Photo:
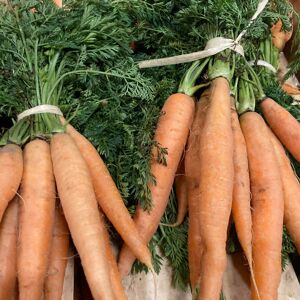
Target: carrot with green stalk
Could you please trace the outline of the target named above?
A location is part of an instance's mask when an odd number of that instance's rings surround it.
[[[188,70],[180,85],[178,92],[170,96],[166,101],[162,109],[163,113],[159,119],[155,133],[154,139],[161,147],[166,148],[167,152],[164,165],[159,160],[159,153],[156,147],[152,149],[151,168],[151,173],[156,177],[156,183],[149,183],[148,186],[151,192],[152,200],[152,208],[150,212],[146,211],[138,204],[135,214],[133,218],[139,233],[144,241],[148,243],[157,229],[164,212],[166,208],[177,168],[185,146],[194,115],[195,104],[192,96],[199,86],[193,86],[196,80],[203,69],[206,66],[208,59],[201,63],[197,62]],[[124,276],[129,273],[136,258],[128,246],[123,245],[119,257],[118,265],[121,275]]]
[[[199,222],[201,241],[203,250],[201,262],[199,292],[198,299],[218,299],[221,291],[223,274],[226,267],[226,250],[227,230],[232,204],[233,178],[234,173],[233,162],[233,140],[231,122],[230,73],[228,57],[222,60],[217,57],[213,57],[209,66],[209,72],[211,80],[211,84],[208,105],[204,122],[200,137],[199,152],[199,175],[198,179],[199,189]]]
[[[241,77],[240,84],[244,84],[239,91],[239,101],[240,105],[239,110],[241,127],[246,142],[249,165],[251,193],[252,197],[252,240],[253,246],[252,250],[254,275],[256,286],[252,281],[252,299],[277,299],[279,285],[281,274],[281,256],[283,221],[283,190],[279,167],[269,135],[267,126],[263,119],[258,113],[254,112],[255,106],[255,97],[252,84],[249,84],[246,77],[245,81]],[[263,98],[264,94],[260,84],[259,80],[250,66],[248,69],[255,86],[258,98]]]
[[[203,251],[201,243],[199,220],[199,207],[198,203],[199,193],[199,184],[198,180],[199,172],[199,165],[196,163],[199,158],[199,146],[201,131],[203,126],[208,103],[208,92],[204,92],[200,98],[196,105],[196,111],[191,130],[186,149],[185,158],[186,189],[189,208],[188,248],[188,255],[190,279],[192,294],[194,296],[196,287],[199,285],[200,277],[201,256]]]

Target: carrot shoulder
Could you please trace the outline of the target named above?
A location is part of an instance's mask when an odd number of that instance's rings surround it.
[[[254,112],[246,112],[240,118],[241,127],[246,141],[249,165],[252,202],[253,254],[253,262],[254,274],[260,297],[260,299],[277,299],[281,273],[281,255],[283,222],[283,195],[282,184],[279,167],[269,135],[267,127],[262,117],[258,114]],[[258,299],[257,295],[252,286],[252,299]]]
[[[81,153],[89,169],[97,200],[102,210],[121,236],[124,241],[139,260],[144,263],[150,268],[152,267],[151,256],[150,252],[147,247],[147,244],[142,240],[134,223],[113,180],[105,164],[92,144],[82,135],[74,129],[71,125],[67,125],[67,132],[75,142]]]
[[[64,282],[65,271],[67,263],[67,259],[69,247],[69,237],[70,233],[64,216],[61,208],[58,205],[55,210],[55,218],[54,225],[53,236],[50,254],[50,260],[48,268],[47,276],[45,281],[44,298],[51,300],[60,300],[62,295]]]
[[[201,267],[199,293],[198,299],[219,299],[222,283],[223,274],[226,267],[226,249],[227,231],[232,203],[233,179],[234,174],[233,163],[233,141],[231,123],[231,104],[229,84],[226,78],[219,77],[212,81],[209,102],[203,127],[201,131],[199,150],[199,221],[201,240],[203,247],[203,252],[201,260]]]
[[[165,103],[162,110],[163,113],[160,118],[158,124],[155,134],[154,140],[158,142],[160,146],[167,149],[166,162],[167,166],[158,162],[158,155],[156,146],[152,151],[151,172],[156,177],[156,184],[150,183],[148,185],[151,192],[153,206],[150,212],[144,211],[142,207],[138,205],[134,217],[134,221],[143,240],[148,243],[157,229],[161,218],[166,208],[177,168],[187,140],[193,117],[195,104],[193,98],[181,93],[177,93],[170,96]],[[119,257],[118,266],[122,277],[130,272],[135,256],[126,245],[123,245]]]
[[[53,136],[51,140],[51,153],[55,178],[58,192],[62,206],[71,234],[73,241],[81,259],[82,265],[94,299],[114,299],[109,272],[109,266],[106,258],[104,232],[104,225],[100,217],[96,198],[88,168],[80,152],[75,143],[69,135],[64,133],[60,133]]]
[[[24,172],[21,185],[20,214],[19,221],[20,225],[19,230],[18,263],[18,278],[19,284],[20,300],[25,299],[39,300],[42,295],[45,277],[47,272],[48,262],[51,244],[54,218],[55,204],[55,185],[52,167],[49,144],[41,140],[34,140],[27,144],[24,151]]]
[[[272,99],[268,98],[259,103],[261,108],[264,116],[272,130],[281,142],[299,163],[300,161],[300,125],[298,121],[286,110]]]
[[[14,293],[14,289],[16,284],[17,274],[17,250],[18,216],[18,200],[16,196],[9,204],[6,210],[1,223],[0,228],[0,299],[11,299]]]
[[[1,190],[0,197],[0,221],[5,210],[10,200],[12,200],[16,193],[19,187],[21,181],[23,170],[23,162],[22,151],[20,147],[14,144],[8,144],[0,149],[0,192]]]

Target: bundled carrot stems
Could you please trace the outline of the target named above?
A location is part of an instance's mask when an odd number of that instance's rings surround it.
[[[76,246],[92,294],[95,299],[127,299],[121,280],[133,271],[149,270],[159,272],[163,257],[167,257],[173,269],[173,284],[185,290],[189,284],[194,299],[219,299],[227,260],[227,245],[233,222],[238,241],[248,262],[252,299],[276,299],[280,280],[282,259],[291,249],[293,240],[296,250],[300,252],[299,219],[300,209],[297,201],[300,191],[299,181],[290,162],[290,156],[299,162],[300,140],[299,109],[290,106],[290,98],[284,92],[295,93],[276,78],[280,52],[291,36],[292,7],[286,1],[272,0],[251,20],[261,1],[226,0],[169,2],[165,1],[114,1],[101,3],[72,0],[57,3],[33,1],[10,1],[0,8],[0,114],[12,120],[11,124],[1,131],[0,146],[0,258],[1,264],[0,293],[4,299],[12,296],[17,282],[20,299],[60,299],[70,241]],[[200,51],[212,38],[221,38],[213,48],[218,48],[230,39],[231,46],[195,59],[193,63],[183,63],[139,70],[138,63],[142,60],[155,59]],[[119,251],[117,258],[112,254],[111,240]],[[297,63],[291,65],[291,73],[296,71]],[[172,64],[179,58],[172,57]]]

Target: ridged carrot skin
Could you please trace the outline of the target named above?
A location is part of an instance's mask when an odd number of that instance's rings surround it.
[[[280,105],[273,100],[268,98],[259,103],[261,108],[264,116],[272,130],[281,142],[293,156],[300,163],[300,125],[298,121],[286,110]]]
[[[44,283],[47,272],[54,220],[55,204],[55,185],[49,144],[42,140],[37,139],[28,143],[25,147],[24,152],[24,171],[21,186],[21,190],[19,220],[19,240],[17,264],[18,266],[19,300],[23,299],[40,300],[43,290]]]
[[[284,223],[296,246],[298,253],[300,253],[300,184],[298,179],[295,174],[290,161],[286,154],[284,149],[282,145],[270,129],[270,135],[271,139],[275,152],[276,157],[279,164],[283,186],[284,198]]]
[[[233,190],[232,213],[238,238],[246,256],[252,274],[253,274],[252,259],[252,226],[250,188],[250,178],[248,164],[247,151],[245,139],[242,132],[236,110],[233,107],[232,112],[232,126],[234,146],[234,154],[233,158],[234,164],[234,183]]]
[[[93,184],[97,200],[102,210],[113,225],[124,241],[139,260],[144,263],[150,268],[152,267],[151,255],[146,243],[142,239],[132,219],[116,186],[105,164],[97,151],[91,143],[82,135],[74,129],[71,125],[67,125],[67,132],[75,142],[81,153],[88,167]]]
[[[148,185],[151,192],[153,206],[150,212],[144,211],[142,207],[138,205],[134,217],[134,221],[143,240],[148,243],[157,229],[164,212],[166,208],[177,168],[185,146],[194,115],[195,104],[193,98],[181,93],[177,93],[170,96],[166,101],[162,109],[162,114],[159,120],[154,139],[162,147],[167,149],[166,161],[167,165],[164,165],[158,162],[158,155],[156,146],[152,150],[151,173],[156,177],[156,185],[152,183]],[[130,271],[135,258],[134,254],[130,250],[126,245],[123,245],[119,257],[118,267],[122,276],[127,275]]]
[[[64,281],[65,272],[68,260],[69,241],[69,237],[70,233],[64,216],[61,208],[57,203],[55,211],[55,218],[54,225],[53,236],[50,254],[50,260],[48,268],[47,275],[45,282],[44,297],[45,299],[54,300],[60,300],[62,296],[63,291]]]
[[[12,299],[16,283],[17,275],[17,248],[18,226],[18,199],[16,196],[9,204],[4,214],[0,227],[0,299]]]
[[[258,114],[254,112],[246,112],[240,118],[241,127],[246,141],[250,175],[250,181],[252,200],[252,209],[253,265],[255,278],[261,300],[277,299],[278,295],[278,291],[281,275],[281,256],[283,221],[283,191],[280,171],[272,144],[269,136],[268,129],[262,117]],[[259,299],[252,285],[252,299]]]
[[[23,171],[23,158],[22,151],[20,147],[14,144],[8,144],[0,149],[0,192],[1,190],[0,197],[0,221],[5,210],[10,200],[12,200],[16,193],[20,185]]]
[[[212,81],[210,89],[209,103],[200,137],[199,152],[199,221],[201,241],[203,248],[203,252],[201,260],[201,267],[199,291],[198,299],[219,299],[222,285],[222,280],[226,265],[226,252],[227,230],[231,211],[234,173],[233,158],[233,140],[231,122],[231,109],[230,88],[227,79],[219,77]]]
[[[78,148],[72,138],[67,133],[60,133],[54,135],[51,140],[51,153],[55,178],[58,192],[61,203],[71,234],[73,241],[81,259],[83,269],[93,296],[97,300],[103,299],[111,300],[115,298],[113,292],[109,273],[109,265],[106,257],[104,231],[104,225],[99,215],[98,206],[90,174],[87,166]]]
[[[207,93],[206,96],[202,96],[196,105],[196,111],[186,149],[185,158],[185,168],[187,191],[187,195],[189,210],[188,246],[188,255],[190,278],[192,293],[194,294],[195,289],[199,283],[200,279],[200,272],[201,258],[203,249],[201,243],[199,220],[199,151],[200,135],[204,123],[205,115],[208,103]]]

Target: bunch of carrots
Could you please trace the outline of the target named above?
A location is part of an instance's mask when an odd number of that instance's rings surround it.
[[[65,270],[68,256],[69,243],[71,238],[78,252],[92,294],[95,299],[126,299],[116,261],[105,224],[105,215],[137,258],[153,271],[150,251],[139,233],[105,164],[92,144],[69,124],[57,111],[53,113],[49,111],[40,111],[17,119],[13,127],[8,130],[1,139],[0,160],[0,259],[1,263],[0,282],[0,299],[11,299],[17,283],[18,299],[40,300],[43,295],[47,299],[61,299],[63,288]],[[24,108],[28,113],[32,107],[59,106],[61,93],[65,88],[62,81],[69,74],[92,74],[121,77],[121,75],[96,70],[82,69],[70,70],[70,55],[75,56],[75,61],[79,61],[81,53],[81,44],[74,50],[67,47],[65,51],[43,49],[37,38],[29,45],[24,37],[24,23],[20,23],[13,35],[20,38],[19,49],[9,52],[14,54],[25,49],[27,59],[22,67],[34,76],[35,92]],[[82,20],[82,26],[91,26],[90,30],[79,34],[87,34],[81,39],[77,39],[77,43],[85,42],[85,50],[93,49],[92,36],[101,24],[98,20],[92,18],[92,10],[84,5],[85,11],[85,24]],[[19,8],[9,7],[5,16],[14,18],[20,22]],[[35,21],[34,16],[38,14],[43,4],[36,8],[23,12],[25,21],[28,13]],[[127,80],[134,80],[127,76]]]
[[[112,223],[117,224],[118,230],[137,257],[151,269],[151,257],[149,251],[137,232],[136,228],[105,165],[93,146],[69,124],[66,124],[65,133],[54,134],[49,143],[41,139],[35,139],[26,144],[23,151],[19,146],[9,143],[1,149],[0,155],[1,165],[1,218],[1,260],[7,267],[2,267],[0,287],[1,298],[8,299],[12,295],[17,273],[20,299],[40,299],[44,288],[46,299],[60,299],[63,285],[64,271],[66,266],[69,240],[69,230],[82,262],[85,273],[93,295],[95,299],[125,299],[116,262],[109,241],[102,214],[98,209],[98,203],[101,203],[101,210],[110,216]],[[19,223],[19,230],[17,235],[17,219]]]
[[[154,206],[149,215],[138,207],[133,219],[144,239],[148,242],[156,230],[167,203],[173,180],[175,185],[178,201],[178,218],[175,224],[168,226],[178,226],[189,209],[189,226],[188,241],[190,280],[193,296],[199,299],[218,299],[221,291],[223,274],[226,266],[226,243],[230,216],[232,215],[239,240],[248,261],[252,287],[252,299],[276,299],[281,275],[281,253],[283,225],[285,224],[299,251],[299,229],[297,229],[299,209],[298,200],[300,186],[284,147],[299,161],[297,138],[300,133],[298,121],[288,112],[273,100],[265,96],[260,79],[248,63],[244,74],[234,77],[230,76],[230,54],[225,53],[193,64],[182,81],[179,92],[169,97],[162,110],[163,114],[159,121],[155,136],[155,140],[168,150],[167,166],[158,165],[157,160],[153,160],[151,169],[157,180],[156,185],[150,185]],[[118,263],[121,274],[128,274],[135,257],[125,245],[121,250]],[[193,86],[204,69],[207,69],[210,87],[203,92],[195,108],[192,96],[201,86]],[[272,38],[274,45],[281,39],[281,46],[291,37],[291,33],[278,30],[279,21],[272,29]],[[257,103],[262,111],[264,118],[254,110]],[[169,136],[163,135],[169,130]],[[190,131],[187,139],[187,130]]]

